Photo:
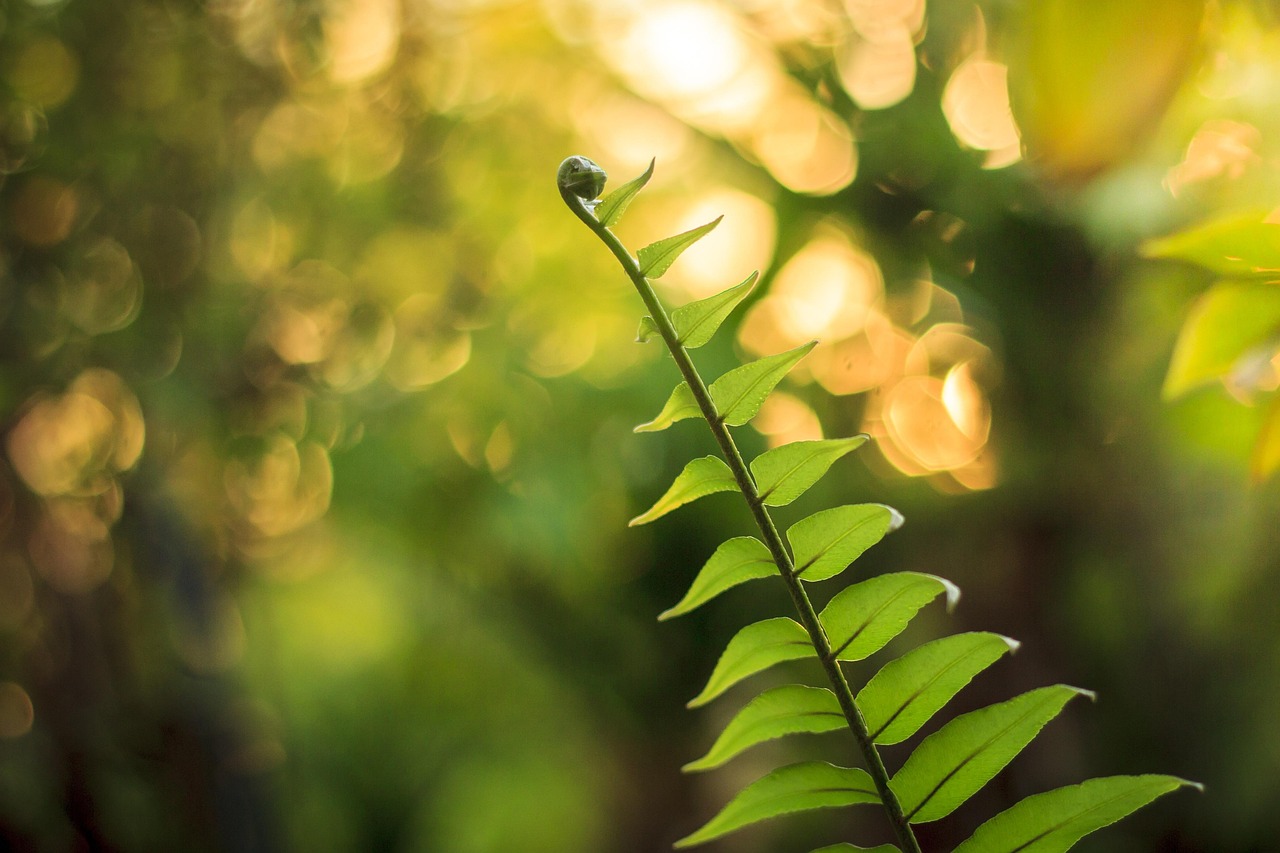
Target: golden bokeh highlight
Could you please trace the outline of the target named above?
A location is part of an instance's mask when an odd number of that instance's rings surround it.
[[[903,101],[914,89],[917,68],[916,45],[922,34],[925,18],[924,0],[846,0],[845,6],[851,29],[836,50],[836,66],[842,85],[853,100],[863,109],[885,109]]]
[[[708,0],[672,0],[645,7],[596,10],[595,42],[601,46],[601,58],[617,70],[632,91],[662,107],[692,127],[733,141],[765,168],[781,185],[797,193],[824,195],[840,191],[855,179],[857,164],[856,145],[848,125],[787,74],[772,44],[742,15]]]
[[[827,196],[851,184],[857,172],[857,150],[849,127],[831,111],[817,104],[796,85],[788,85],[757,121],[750,137],[750,145],[762,164],[779,183],[795,192]]]
[[[42,176],[34,176],[29,178],[12,198],[9,211],[13,229],[24,242],[36,247],[43,248],[54,246],[67,238],[76,221],[80,206],[78,194],[73,188],[58,180]]]
[[[910,32],[900,28],[892,37],[876,41],[852,40],[837,53],[837,63],[841,81],[846,91],[858,106],[864,109],[884,109],[899,103],[912,93],[915,86],[917,63],[914,40]]]
[[[263,438],[256,449],[232,459],[225,465],[224,484],[229,504],[256,535],[275,537],[295,532],[319,519],[328,509],[332,491],[332,470],[327,450],[313,441],[298,442],[281,432]]]
[[[346,0],[336,4],[324,20],[325,45],[329,58],[328,74],[336,84],[357,84],[386,70],[395,59],[400,37],[400,4],[394,0]]]
[[[797,441],[818,440],[823,438],[823,432],[819,418],[812,408],[798,397],[781,391],[775,391],[763,403],[758,414],[752,421],[752,426],[766,438],[770,449]]]
[[[992,60],[979,53],[969,57],[956,68],[949,79],[943,93],[942,108],[953,133],[962,144],[972,149],[988,152],[984,165],[988,168],[1000,168],[1018,161],[1021,157],[1020,135],[1010,107],[1008,84],[1008,69],[1004,64]]]
[[[75,90],[79,77],[79,62],[62,41],[52,37],[44,37],[28,42],[7,64],[6,80],[19,98],[45,109],[55,108],[67,100]]]
[[[714,230],[697,242],[696,248],[682,256],[680,262],[664,275],[661,284],[680,289],[688,299],[700,299],[717,293],[734,283],[725,280],[725,269],[739,269],[767,271],[772,262],[776,233],[776,213],[768,202],[750,193],[726,187],[712,187],[696,195],[677,213],[664,207],[648,218],[655,227],[665,227],[673,233],[679,233],[709,222],[719,216],[725,217]]]
[[[35,717],[34,708],[30,695],[21,685],[11,681],[0,682],[0,739],[13,739],[27,734],[33,726]]]
[[[994,457],[989,447],[991,416],[988,394],[998,375],[993,354],[962,321],[964,316],[954,295],[930,281],[913,281],[894,286],[890,294],[877,262],[841,230],[824,224],[779,270],[767,294],[753,305],[739,329],[739,342],[752,356],[763,356],[817,339],[821,341],[791,376],[795,382],[811,379],[836,396],[867,394],[861,428],[876,438],[882,457],[901,474],[926,477],[942,491],[989,488],[996,483]],[[753,424],[773,445],[820,431],[812,411],[794,396]]]
[[[66,273],[66,309],[69,319],[85,333],[96,335],[123,329],[135,319],[141,307],[142,293],[142,280],[129,252],[118,242],[108,237],[95,237],[78,247]]]
[[[394,315],[396,330],[395,342],[387,369],[388,380],[402,391],[418,390],[441,381],[462,369],[470,359],[472,351],[471,333],[452,328],[440,316],[435,306],[435,298],[425,294],[415,294],[400,304]]]
[[[111,488],[115,476],[133,467],[142,451],[145,430],[141,411],[136,398],[119,377],[105,369],[91,369],[83,372],[71,385],[65,395],[38,394],[28,401],[23,415],[7,436],[8,455],[15,470],[33,492],[46,497],[98,495]]]
[[[102,502],[76,498],[60,498],[47,501],[28,543],[31,560],[41,577],[51,588],[68,595],[89,593],[108,579],[114,566],[114,547],[110,531],[111,525],[117,518],[121,500],[107,501],[107,519],[102,518]]]
[[[1261,165],[1262,136],[1257,127],[1248,123],[1223,119],[1214,119],[1205,122],[1196,132],[1188,145],[1184,159],[1166,173],[1164,185],[1174,197],[1183,196],[1190,188],[1217,180],[1234,181],[1241,179],[1251,168]]]

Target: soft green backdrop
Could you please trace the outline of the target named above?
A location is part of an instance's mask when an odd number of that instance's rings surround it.
[[[999,630],[1024,644],[958,700],[965,709],[1055,681],[1097,690],[1098,705],[1074,707],[980,797],[919,834],[927,849],[951,849],[987,816],[1026,794],[1098,775],[1164,771],[1206,783],[1207,794],[1180,793],[1086,843],[1097,853],[1272,851],[1280,841],[1280,595],[1276,427],[1277,321],[1251,303],[1198,330],[1218,364],[1177,399],[1161,397],[1176,339],[1214,274],[1192,264],[1152,259],[1147,241],[1219,216],[1243,215],[1260,258],[1280,244],[1263,220],[1280,199],[1280,15],[1269,1],[1136,0],[1122,4],[769,0],[326,0],[14,0],[0,7],[0,380],[5,445],[0,467],[0,848],[18,850],[368,850],[579,853],[663,851],[784,753],[763,748],[716,773],[684,778],[678,767],[705,751],[729,710],[685,711],[729,635],[748,618],[785,613],[781,587],[739,590],[685,619],[656,623],[719,541],[748,531],[742,506],[714,496],[646,528],[626,528],[690,457],[714,451],[694,421],[656,436],[630,433],[657,412],[676,376],[654,345],[633,343],[641,306],[605,252],[562,207],[552,182],[564,155],[592,155],[620,182],[658,156],[658,173],[621,228],[633,247],[724,213],[723,226],[673,268],[666,296],[677,303],[763,273],[745,312],[698,356],[706,374],[819,336],[825,344],[741,440],[750,452],[802,435],[874,434],[781,521],[839,502],[875,500],[900,508],[908,522],[858,567],[941,573],[965,590],[955,615],[929,611],[912,632]],[[863,820],[866,841],[885,828],[853,811],[774,822],[706,849],[792,852]],[[840,736],[785,748],[850,762]]]

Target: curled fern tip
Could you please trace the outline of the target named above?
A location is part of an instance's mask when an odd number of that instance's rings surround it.
[[[575,155],[567,158],[562,162],[558,170],[557,183],[562,192],[568,192],[586,201],[591,201],[597,198],[603,190],[607,179],[607,173],[597,164],[585,156]]]

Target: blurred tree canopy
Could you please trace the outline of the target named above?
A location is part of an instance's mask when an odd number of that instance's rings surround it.
[[[920,834],[927,849],[949,849],[1003,804],[1086,775],[1161,770],[1205,782],[1208,794],[1154,807],[1092,843],[1095,851],[1266,851],[1280,839],[1280,677],[1279,403],[1280,7],[1269,0],[1134,0],[1124,3],[880,0],[12,0],[0,7],[0,398],[0,848],[18,850],[656,851],[666,849],[775,758],[767,748],[736,762],[737,779],[682,778],[679,767],[707,746],[724,711],[684,711],[743,612],[776,615],[779,590],[743,591],[685,621],[655,624],[717,542],[744,529],[742,508],[710,500],[640,532],[624,526],[709,439],[693,429],[636,437],[676,380],[655,347],[633,342],[641,306],[604,254],[564,212],[551,182],[562,156],[586,153],[624,181],[657,156],[658,174],[622,228],[641,243],[725,213],[723,224],[662,279],[673,304],[763,275],[735,330],[704,350],[707,372],[819,337],[823,341],[743,435],[752,451],[800,438],[869,432],[875,440],[805,501],[878,500],[900,507],[908,525],[865,561],[868,570],[939,571],[966,590],[948,625],[998,630],[1024,642],[1020,655],[975,683],[972,705],[1055,680],[1098,690],[1098,708],[1077,708],[979,798]],[[789,851],[866,816],[842,811],[728,837],[709,851]],[[826,757],[847,745],[820,739],[807,747]]]

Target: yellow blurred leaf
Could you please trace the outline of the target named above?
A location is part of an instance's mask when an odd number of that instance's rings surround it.
[[[1068,183],[1082,182],[1114,166],[1138,147],[1156,127],[1176,92],[1196,67],[1201,50],[1205,8],[1204,0],[1132,0],[1120,3],[1082,3],[1075,0],[1042,0],[1021,5],[1020,25],[1010,59],[1009,86],[1013,111],[1022,133],[1026,155],[1049,176]]]

